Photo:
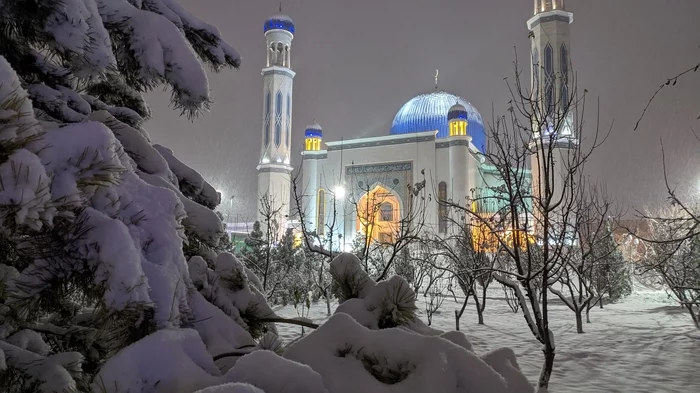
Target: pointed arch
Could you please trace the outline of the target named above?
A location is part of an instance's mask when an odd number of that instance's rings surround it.
[[[264,136],[264,145],[267,149],[270,143],[270,137],[271,129],[270,125],[271,117],[271,94],[268,89],[265,94],[265,103]]]
[[[541,71],[539,59],[539,52],[535,47],[532,54],[532,74],[533,72],[532,78],[533,84],[532,88],[534,93],[535,91],[539,96],[541,87],[540,84],[540,73]]]
[[[438,208],[438,233],[447,233],[447,206],[443,202],[447,200],[447,185],[445,181],[443,181],[438,184],[438,199],[439,203]]]
[[[286,106],[286,131],[285,142],[288,149],[291,145],[291,94],[287,93]]]
[[[389,244],[394,242],[400,224],[401,210],[401,202],[397,195],[393,193],[390,189],[381,185],[377,185],[372,189],[363,195],[359,200],[357,204],[357,211],[356,230],[364,234],[368,242],[375,241],[385,244]]]
[[[560,110],[567,110],[568,105],[569,101],[569,94],[568,79],[569,67],[568,50],[566,44],[562,44],[560,51],[560,70],[561,76],[560,99]]]
[[[282,123],[282,94],[279,90],[276,95],[275,104],[275,129],[274,140],[276,147],[279,147],[281,143]]]
[[[550,43],[545,47],[544,56],[545,82],[546,83],[545,90],[545,105],[547,106],[546,111],[547,115],[551,115],[554,108],[555,103],[554,98],[554,56],[553,49]]]
[[[316,232],[318,236],[322,237],[325,233],[325,222],[326,200],[326,191],[322,188],[317,191],[317,211]]]

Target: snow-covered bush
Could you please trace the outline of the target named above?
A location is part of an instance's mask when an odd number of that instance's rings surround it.
[[[534,391],[520,371],[512,351],[504,349],[480,358],[451,335],[441,337],[424,335],[400,328],[377,330],[368,329],[346,314],[337,313],[318,329],[290,346],[283,355],[287,358],[308,365],[322,376],[325,385],[330,393],[385,392],[419,393],[428,392],[455,393],[479,392],[528,393]],[[464,336],[457,332],[465,342]]]
[[[260,350],[245,356],[236,362],[235,366],[224,373],[220,371],[195,331],[187,329],[163,329],[122,350],[103,367],[93,385],[93,391],[107,393],[138,392],[161,393],[191,393],[201,389],[205,392],[222,392],[229,393],[249,392],[280,393],[326,393],[321,376],[309,367],[283,358],[270,351]],[[242,385],[248,385],[244,391]]]

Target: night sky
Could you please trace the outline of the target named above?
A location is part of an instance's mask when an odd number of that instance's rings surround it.
[[[440,88],[469,100],[489,124],[494,107],[496,114],[503,114],[510,97],[503,78],[512,76],[516,48],[523,66],[527,66],[529,44],[526,20],[532,16],[533,0],[286,0],[282,10],[293,18],[297,29],[292,46],[292,67],[295,73],[292,145],[296,146],[291,166],[300,167],[304,127],[315,119],[324,129],[324,141],[387,135],[396,112],[410,97],[433,90],[435,69],[440,69]],[[575,14],[571,30],[571,57],[580,90],[590,91],[586,120],[592,127],[597,120],[596,101],[600,99],[600,122],[602,129],[613,127],[611,136],[595,154],[586,168],[587,173],[605,183],[610,194],[629,208],[659,203],[664,197],[659,138],[663,138],[671,178],[686,192],[700,195],[700,144],[690,129],[700,132],[700,70],[658,95],[637,132],[632,130],[649,98],[662,82],[700,61],[700,0],[567,0],[567,9]],[[209,75],[214,103],[209,111],[192,123],[169,108],[169,93],[159,90],[147,95],[154,117],[145,125],[153,140],[172,149],[179,158],[202,173],[226,198],[234,194],[232,220],[248,220],[254,216],[263,104],[261,71],[265,60],[265,40],[262,27],[266,18],[277,12],[278,2],[267,0],[179,0],[190,12],[221,29],[223,37],[243,55],[243,68]]]

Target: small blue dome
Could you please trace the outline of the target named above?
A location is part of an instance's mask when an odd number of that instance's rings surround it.
[[[448,111],[448,116],[447,114],[448,122],[454,120],[458,119],[463,120],[468,120],[468,113],[465,107],[459,104],[454,104]]]
[[[322,138],[322,129],[320,125],[318,123],[314,122],[314,123],[306,127],[305,134],[305,138]]]
[[[472,143],[481,151],[485,151],[487,139],[482,118],[479,112],[467,101],[460,97],[441,91],[437,91],[430,93],[422,94],[411,99],[399,109],[392,124],[390,135],[397,135],[438,130],[437,138],[447,138],[449,134],[449,126],[448,113],[451,107],[456,103],[465,108],[468,124],[468,133],[472,138]]]
[[[266,20],[264,26],[264,32],[277,29],[285,30],[293,34],[295,33],[295,27],[293,21],[289,16],[282,14],[276,14]]]

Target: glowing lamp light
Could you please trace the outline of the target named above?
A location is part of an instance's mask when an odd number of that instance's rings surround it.
[[[339,185],[334,188],[334,197],[337,199],[343,199],[345,196],[345,189],[343,186]]]

